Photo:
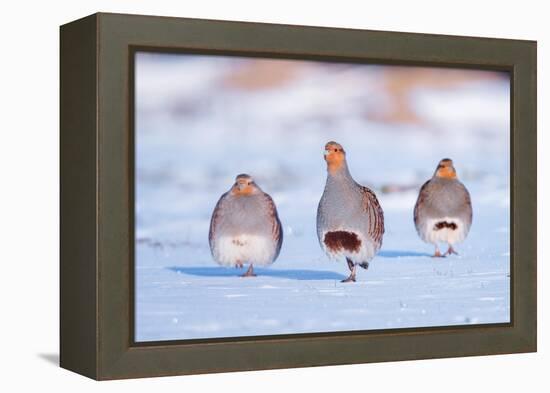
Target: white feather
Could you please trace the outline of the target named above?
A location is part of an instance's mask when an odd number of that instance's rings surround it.
[[[328,257],[334,260],[339,260],[349,258],[355,262],[370,262],[373,258],[377,251],[374,246],[374,243],[370,239],[366,237],[359,231],[354,230],[353,233],[357,234],[357,235],[361,242],[360,248],[357,252],[353,252],[348,250],[342,249],[335,252],[327,248],[323,240],[321,243],[321,247]],[[332,229],[329,231],[322,231],[322,239],[324,239],[327,232],[331,232],[346,229]]]
[[[238,236],[222,236],[216,239],[214,250],[214,257],[219,264],[225,266],[235,266],[236,263],[248,263],[260,266],[265,266],[272,263],[275,255],[275,243],[272,238],[265,236],[243,234]]]
[[[420,232],[424,241],[432,244],[445,243],[452,245],[462,242],[465,238],[468,232],[468,229],[461,219],[450,217],[442,217],[444,218],[430,219],[426,220],[424,227]],[[444,228],[437,230],[434,229],[436,224],[443,221],[449,223],[453,223],[458,227],[454,230],[449,228]]]

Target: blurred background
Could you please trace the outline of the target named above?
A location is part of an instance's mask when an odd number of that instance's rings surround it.
[[[173,54],[137,53],[136,64],[136,337],[138,341],[348,330],[509,322],[509,79],[506,73],[465,70]],[[326,165],[323,159],[324,144],[333,139],[346,148],[349,168],[356,181],[375,190],[384,211],[386,228],[382,248],[367,271],[362,273],[356,286],[336,285],[348,270],[344,263],[330,262],[319,246],[316,231],[316,209],[326,181]],[[209,252],[208,233],[211,214],[219,197],[231,187],[238,173],[252,174],[259,186],[274,198],[283,225],[284,241],[280,256],[270,268],[258,270],[258,279],[241,281],[238,270],[218,267]],[[458,246],[459,257],[432,261],[433,246],[422,242],[414,229],[413,210],[420,186],[431,177],[440,158],[453,158],[459,178],[471,192],[475,217],[467,240]]]
[[[409,222],[419,186],[431,176],[439,159],[446,157],[454,159],[460,179],[477,193],[474,204],[484,203],[507,207],[509,203],[509,77],[508,73],[458,69],[389,66],[216,56],[146,53],[136,54],[136,217],[138,242],[163,244],[188,243],[203,249],[207,244],[207,232],[211,212],[219,196],[231,186],[237,173],[250,173],[263,189],[274,197],[288,233],[296,235],[313,230],[316,206],[324,186],[326,171],[322,155],[324,144],[330,140],[338,141],[346,148],[351,173],[357,181],[372,188],[378,193],[385,211],[404,211]]]

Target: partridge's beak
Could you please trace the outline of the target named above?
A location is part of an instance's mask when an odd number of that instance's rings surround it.
[[[325,150],[324,153],[324,155],[325,157],[329,155],[330,153],[330,151],[329,150]]]

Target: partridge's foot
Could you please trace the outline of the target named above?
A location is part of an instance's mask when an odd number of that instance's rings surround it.
[[[355,275],[351,274],[348,278],[341,280],[342,283],[355,282],[356,282],[356,279]]]
[[[254,265],[250,264],[248,269],[245,273],[240,276],[243,277],[256,277],[256,275],[253,270],[253,266]]]
[[[448,250],[447,251],[444,255],[444,256],[449,255],[456,254],[454,255],[459,255],[458,252],[455,251],[452,246],[449,246]]]
[[[353,263],[349,263],[351,262],[348,258],[348,266],[350,267],[351,273],[349,277],[341,281],[343,283],[352,282],[356,282],[356,265]]]

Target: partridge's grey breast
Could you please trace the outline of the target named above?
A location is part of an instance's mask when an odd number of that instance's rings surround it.
[[[329,176],[319,204],[317,216],[317,235],[322,248],[331,256],[343,255],[360,259],[358,262],[370,261],[381,247],[384,230],[384,221],[382,209],[374,193],[369,188],[359,185],[348,175],[342,176]]]
[[[213,257],[218,263],[229,266],[241,263],[248,263],[260,265],[267,265],[273,262],[279,255],[283,239],[283,233],[282,228],[275,205],[271,197],[258,188],[258,192],[253,195],[241,196],[234,195],[230,192],[225,193],[218,202],[212,215],[209,233],[209,243]]]
[[[417,226],[427,219],[435,219],[447,217],[455,217],[461,219],[464,224],[469,227],[472,221],[472,214],[471,201],[469,193],[463,184],[457,180],[452,180],[433,178],[425,183],[420,190],[419,197],[415,206],[414,217]]]

